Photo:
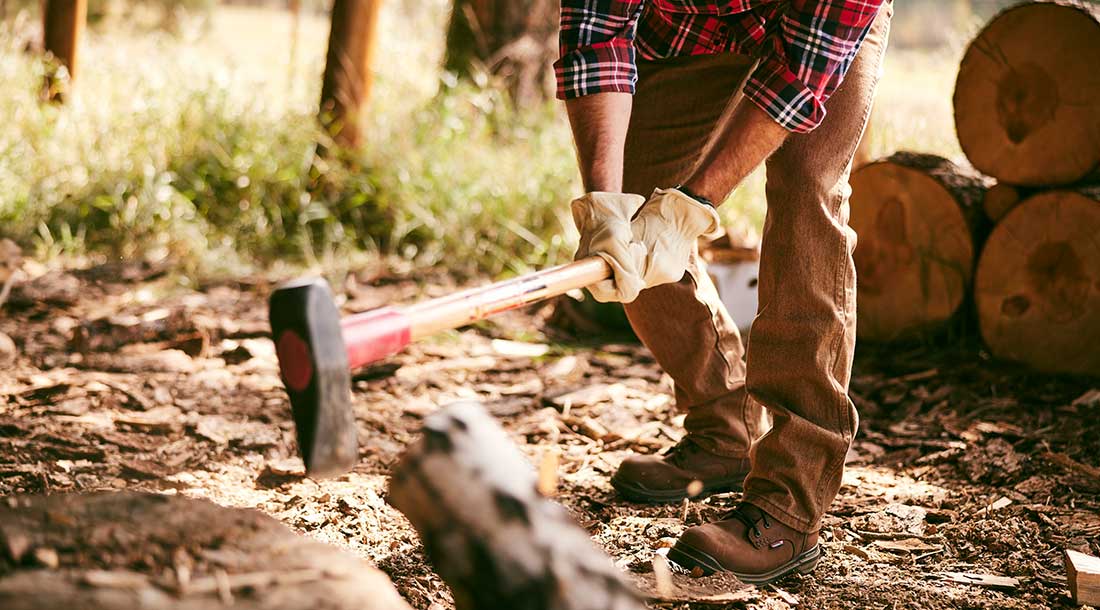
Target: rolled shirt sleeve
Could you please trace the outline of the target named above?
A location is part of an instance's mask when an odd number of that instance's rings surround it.
[[[562,0],[560,18],[560,59],[554,64],[558,99],[569,99],[600,92],[634,92],[637,76],[634,42],[636,24],[644,4],[644,0]]]
[[[792,0],[779,18],[781,22],[765,43],[760,63],[746,84],[745,95],[791,132],[806,133],[817,127],[826,115],[825,102],[841,83],[884,0]]]

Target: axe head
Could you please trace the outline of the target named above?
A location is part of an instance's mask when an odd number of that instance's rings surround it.
[[[347,353],[342,334],[340,316],[327,283],[320,278],[296,279],[277,288],[270,297],[270,321],[282,379],[290,398],[300,454],[310,476],[327,476],[345,472],[354,465],[358,457],[356,430],[351,404],[350,372]]]

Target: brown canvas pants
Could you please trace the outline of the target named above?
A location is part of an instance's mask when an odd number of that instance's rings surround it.
[[[841,86],[826,103],[827,116],[819,127],[809,134],[793,134],[767,162],[767,214],[762,238],[759,283],[759,306],[746,356],[736,326],[729,317],[701,263],[694,258],[681,282],[648,289],[624,308],[636,332],[674,382],[678,405],[687,410],[685,428],[706,449],[723,456],[752,456],[752,470],[745,483],[745,498],[789,526],[805,532],[817,531],[822,516],[839,490],[845,457],[859,420],[847,393],[855,341],[855,271],[852,256],[857,237],[847,225],[850,165],[870,112],[888,34],[892,5],[886,2]],[[678,185],[698,160],[709,139],[736,104],[747,103],[739,93],[755,65],[754,59],[734,54],[684,57],[641,64],[625,152],[624,191],[648,196],[654,188]],[[771,412],[773,425],[767,432],[761,404]]]

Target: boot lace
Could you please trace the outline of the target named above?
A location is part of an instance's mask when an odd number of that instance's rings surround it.
[[[759,509],[752,507],[759,516],[753,516],[746,511],[746,505],[742,503],[732,510],[721,516],[722,520],[732,519],[736,519],[745,525],[747,532],[751,532],[752,537],[759,538],[763,535],[760,529],[761,524],[766,529],[770,529],[772,524],[767,514]]]

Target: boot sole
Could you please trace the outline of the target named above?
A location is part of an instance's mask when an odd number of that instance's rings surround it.
[[[717,560],[708,554],[686,545],[678,544],[668,552],[668,559],[689,570],[698,567],[707,575],[719,572],[730,573],[746,584],[759,585],[767,585],[779,580],[792,573],[807,574],[814,569],[824,554],[820,544],[816,545],[792,560],[768,572],[757,574],[751,574],[741,573],[724,568]]]
[[[634,503],[653,504],[675,503],[689,497],[685,489],[661,490],[648,489],[642,486],[626,482],[612,477],[610,482],[613,488],[625,499]],[[739,492],[743,490],[743,479],[729,480],[706,486],[692,499],[701,499],[714,494],[724,493]]]

